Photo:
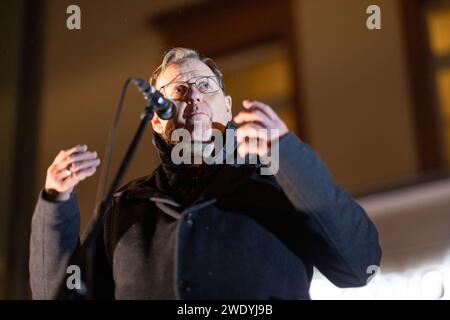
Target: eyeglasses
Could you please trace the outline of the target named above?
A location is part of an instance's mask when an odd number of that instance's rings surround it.
[[[189,90],[191,85],[195,86],[201,93],[206,94],[217,92],[221,87],[217,80],[216,76],[201,76],[190,79],[191,81],[179,81],[170,83],[161,87],[160,90],[166,97],[171,99],[178,100],[184,99]]]

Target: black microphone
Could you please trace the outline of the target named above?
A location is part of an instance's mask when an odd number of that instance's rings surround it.
[[[173,100],[165,98],[162,93],[157,90],[146,81],[138,78],[132,78],[132,82],[138,87],[139,91],[143,94],[145,99],[148,101],[148,105],[153,105],[154,110],[161,119],[167,120],[171,119],[175,117],[177,113],[177,104]]]

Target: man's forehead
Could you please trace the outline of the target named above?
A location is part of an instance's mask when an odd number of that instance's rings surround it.
[[[173,81],[185,81],[195,77],[202,76],[214,76],[214,74],[210,68],[205,64],[199,60],[193,59],[189,59],[179,64],[172,64],[168,65],[160,75],[157,80],[158,86],[164,85]]]

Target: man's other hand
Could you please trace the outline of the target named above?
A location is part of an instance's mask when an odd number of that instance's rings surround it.
[[[287,126],[273,110],[271,107],[261,102],[257,101],[244,100],[243,105],[245,109],[237,114],[234,118],[234,122],[240,126],[237,130],[238,152],[241,157],[245,157],[248,153],[255,153],[262,157],[267,155],[271,145],[273,143],[289,132]]]

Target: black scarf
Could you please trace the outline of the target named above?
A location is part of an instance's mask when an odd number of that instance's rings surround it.
[[[158,154],[161,161],[161,164],[169,191],[172,198],[184,206],[188,206],[195,202],[211,181],[214,176],[224,164],[213,164],[209,165],[204,163],[200,164],[183,164],[175,165],[171,159],[171,153],[173,146],[167,142],[158,133],[154,132],[153,142],[158,151]],[[225,129],[235,129],[236,127],[230,121]],[[225,140],[225,132],[224,135],[224,145],[226,145]],[[226,152],[225,147],[221,152]]]

